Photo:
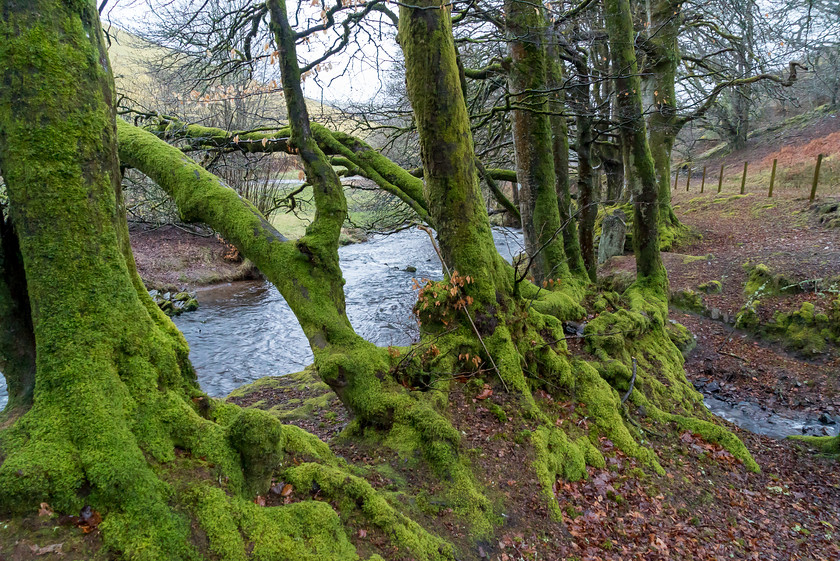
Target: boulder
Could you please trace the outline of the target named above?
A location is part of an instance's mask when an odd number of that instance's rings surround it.
[[[606,216],[603,221],[598,253],[598,264],[602,263],[611,257],[623,254],[626,237],[626,215],[622,210],[616,209],[613,213]]]

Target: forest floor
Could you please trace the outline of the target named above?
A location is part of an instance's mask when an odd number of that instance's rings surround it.
[[[510,396],[498,393],[485,398],[479,389],[462,386],[451,395],[453,422],[461,432],[471,465],[490,496],[505,507],[502,526],[494,540],[472,545],[450,509],[420,499],[435,496],[435,477],[414,466],[410,469],[395,455],[339,438],[340,430],[348,418],[337,399],[313,377],[307,384],[299,378],[276,378],[230,400],[280,412],[297,411],[286,419],[320,436],[353,464],[370,468],[367,477],[376,488],[414,489],[404,507],[427,527],[461,546],[470,558],[502,560],[691,559],[793,559],[840,560],[840,469],[835,461],[819,457],[801,443],[756,435],[722,421],[744,441],[763,471],[751,475],[730,454],[688,432],[651,440],[667,473],[663,476],[647,473],[605,440],[600,443],[609,456],[606,469],[589,468],[589,478],[578,482],[557,481],[555,489],[565,521],[550,520],[535,477],[521,467],[534,461],[519,435],[530,429],[528,421],[513,415],[500,417],[494,405],[508,411],[517,409]],[[721,310],[720,319],[673,309],[671,318],[687,326],[698,342],[686,358],[686,376],[701,389],[712,387],[716,397],[732,402],[749,401],[766,410],[840,417],[840,363],[835,352],[803,356],[734,329],[731,320],[744,303],[747,273],[742,265],[750,259],[795,279],[833,278],[840,275],[840,228],[826,228],[817,210],[837,199],[823,196],[815,207],[794,190],[770,200],[758,195],[675,193],[674,202],[679,218],[701,235],[664,257],[673,291],[685,290],[711,280],[721,281],[721,293],[703,295],[705,307]],[[795,310],[808,300],[820,308],[838,294],[824,290],[768,298],[768,309]],[[410,559],[383,548],[388,541],[369,527],[359,526],[354,533],[359,551],[377,551],[390,559]],[[608,261],[602,272],[633,267],[632,255]],[[299,416],[301,403],[326,398],[327,406]],[[581,404],[556,403],[557,411],[572,410]]]
[[[681,190],[674,195],[674,207],[681,221],[701,235],[673,252],[663,254],[672,294],[693,290],[702,303],[703,313],[672,309],[671,318],[686,326],[696,337],[698,347],[687,357],[686,368],[688,377],[700,388],[714,384],[714,393],[733,403],[744,400],[769,408],[786,408],[819,417],[824,413],[840,421],[840,352],[832,346],[821,352],[786,351],[783,341],[764,340],[734,328],[735,317],[750,298],[745,289],[751,267],[764,264],[772,274],[792,283],[802,283],[803,290],[789,294],[762,295],[758,311],[762,322],[770,322],[775,312],[794,313],[806,302],[813,303],[816,312],[827,310],[840,293],[840,228],[830,228],[820,221],[822,208],[840,203],[840,196],[821,196],[812,204],[797,191],[783,192],[770,199],[764,194],[686,193]],[[634,257],[625,255],[609,261],[601,272],[634,269]],[[712,281],[720,282],[720,292],[703,293],[699,286]]]

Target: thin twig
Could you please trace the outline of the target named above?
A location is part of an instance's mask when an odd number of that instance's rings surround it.
[[[735,358],[740,360],[746,363],[749,363],[749,360],[736,354],[720,350],[716,350],[717,353]]]
[[[634,388],[634,383],[636,378],[637,370],[637,366],[636,359],[634,356],[632,359],[632,367],[633,367],[631,380],[630,385],[628,390],[621,400],[621,403],[624,404],[627,400],[631,394]]]

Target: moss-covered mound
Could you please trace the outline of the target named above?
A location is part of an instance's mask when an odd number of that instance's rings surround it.
[[[828,301],[819,309],[811,302],[804,302],[799,309],[788,312],[775,311],[769,321],[762,321],[761,301],[755,300],[746,305],[736,317],[736,327],[749,331],[764,338],[779,342],[789,349],[807,355],[819,355],[840,347],[840,298]]]

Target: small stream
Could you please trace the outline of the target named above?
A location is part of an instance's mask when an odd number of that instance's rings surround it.
[[[200,385],[210,396],[223,397],[238,387],[265,376],[277,376],[301,370],[313,361],[306,337],[287,304],[273,285],[264,281],[226,284],[202,289],[198,293],[199,309],[172,319],[190,343],[190,358],[196,370]],[[380,346],[409,344],[416,339],[418,332],[411,310],[416,298],[412,279],[442,278],[439,262],[426,233],[413,229],[386,236],[373,236],[370,241],[339,248],[340,262],[346,283],[345,290],[348,316],[355,330],[364,338]],[[731,404],[707,393],[704,404],[715,414],[749,431],[777,438],[795,434],[837,434],[837,425],[824,427],[818,420],[805,418],[793,411],[774,413],[747,402]],[[508,260],[523,250],[521,230],[494,228],[493,235],[499,252]],[[0,410],[7,402],[5,381],[0,375]]]
[[[704,403],[711,412],[745,430],[775,438],[783,438],[792,435],[829,436],[837,435],[840,424],[825,424],[814,416],[804,415],[800,412],[788,409],[780,409],[772,410],[761,407],[753,403],[745,401],[733,403],[708,394],[704,394]]]
[[[173,319],[190,344],[190,356],[202,387],[210,396],[223,397],[238,387],[265,376],[275,376],[299,371],[312,362],[312,354],[305,336],[289,307],[274,286],[261,280],[222,285],[198,291],[199,309]],[[442,279],[440,263],[426,233],[412,229],[387,236],[375,236],[368,242],[346,246],[339,249],[340,262],[345,281],[347,314],[356,332],[369,341],[381,346],[408,344],[416,339],[418,331],[411,312],[416,297],[412,279]],[[509,260],[522,251],[522,236],[519,230],[494,228],[494,238],[501,255]]]

